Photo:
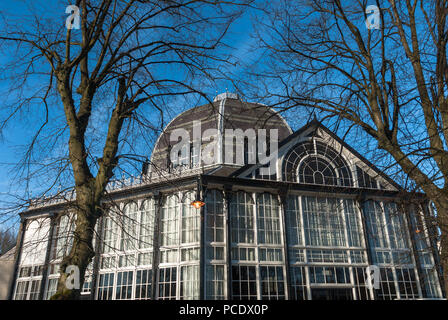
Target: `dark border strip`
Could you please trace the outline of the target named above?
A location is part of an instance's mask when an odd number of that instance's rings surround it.
[[[18,277],[20,258],[21,260],[21,255],[23,247],[24,237],[25,232],[26,230],[27,220],[22,217],[18,236],[18,243],[16,247],[15,258],[13,275],[11,281],[10,287],[9,289],[8,300],[13,300],[14,290],[16,286],[16,281]]]
[[[422,199],[426,198],[426,194],[421,193],[376,189],[348,187],[308,184],[269,180],[230,177],[222,176],[202,175],[202,180],[208,183],[228,184],[240,186],[244,186],[257,188],[269,188],[276,189],[285,188],[291,191],[305,191],[326,193],[354,195],[358,195],[361,193],[367,196],[375,196],[396,197],[398,196],[405,201],[406,197],[413,198],[417,197]]]
[[[55,215],[53,212],[50,216],[51,222],[50,221],[49,235],[47,243],[47,245],[43,270],[41,283],[39,295],[39,300],[42,300],[46,299],[44,295],[48,278],[48,272],[50,260],[50,255],[51,253],[54,234],[54,229],[58,220],[57,220]]]

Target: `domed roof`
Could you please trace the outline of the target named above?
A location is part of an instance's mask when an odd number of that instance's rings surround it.
[[[271,108],[265,105],[254,103],[243,102],[236,94],[230,93],[224,93],[217,96],[211,104],[207,104],[189,109],[174,118],[166,127],[157,140],[151,156],[151,165],[158,170],[166,170],[169,166],[169,152],[173,146],[179,142],[170,140],[170,134],[177,129],[185,129],[191,137],[190,142],[193,140],[193,121],[200,121],[201,131],[201,137],[207,129],[215,129],[222,135],[226,129],[240,129],[244,131],[247,129],[278,129],[278,139],[281,141],[292,133],[291,128],[283,118]],[[221,162],[215,164],[223,164],[222,160]],[[218,149],[223,151],[223,148]]]

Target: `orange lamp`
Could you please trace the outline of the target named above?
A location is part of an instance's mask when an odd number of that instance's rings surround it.
[[[199,209],[206,204],[203,201],[199,200],[193,200],[195,201],[191,202],[191,204],[194,208]]]

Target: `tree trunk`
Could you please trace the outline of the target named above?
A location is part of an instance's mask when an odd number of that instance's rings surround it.
[[[84,110],[86,114],[80,111],[76,114],[72,98],[71,98],[68,73],[64,70],[59,71],[58,88],[63,103],[67,121],[70,127],[69,150],[75,183],[76,197],[74,211],[77,217],[75,225],[73,245],[69,253],[62,261],[60,267],[60,276],[56,293],[51,299],[55,300],[80,299],[80,288],[68,288],[66,283],[74,277],[67,274],[67,267],[72,266],[78,268],[80,287],[83,283],[87,267],[95,254],[92,243],[96,222],[102,213],[101,202],[106,186],[113,174],[113,170],[117,163],[116,155],[118,148],[118,140],[128,106],[123,102],[126,91],[126,82],[124,77],[119,79],[119,92],[115,109],[114,109],[109,123],[107,136],[102,158],[98,159],[99,168],[96,177],[92,176],[89,166],[86,160],[87,154],[85,147],[84,135],[87,127],[90,113],[92,97],[93,92],[87,90],[81,101],[80,110]]]
[[[448,195],[434,202],[437,210],[437,227],[440,228],[440,250],[439,248],[440,256],[440,264],[443,270],[443,280],[445,298],[447,294],[446,291],[448,287],[448,278],[447,274],[448,270]],[[432,236],[434,239],[438,239],[438,230],[435,230]],[[436,270],[439,272],[441,270]]]
[[[85,272],[90,262],[95,254],[93,247],[93,237],[95,233],[95,226],[99,216],[100,210],[99,205],[94,203],[94,187],[82,187],[77,193],[76,206],[74,212],[76,216],[75,228],[73,236],[73,245],[68,255],[64,257],[60,265],[60,277],[58,281],[57,293],[51,297],[51,300],[70,300],[79,299],[82,286],[84,282]],[[71,289],[67,287],[67,281],[72,284],[70,275],[65,272],[68,266],[74,266],[78,268],[79,272],[79,287]]]

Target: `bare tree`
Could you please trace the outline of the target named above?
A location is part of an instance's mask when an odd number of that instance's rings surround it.
[[[16,241],[15,235],[12,229],[4,229],[0,230],[0,255],[1,255],[5,253],[9,250],[15,245]]]
[[[448,149],[447,144],[448,132],[447,53],[448,30],[447,26],[448,2],[439,0],[368,1],[310,0],[297,1],[277,0],[264,7],[265,16],[257,22],[257,36],[260,46],[267,50],[261,60],[265,62],[260,69],[252,71],[252,76],[265,85],[267,98],[293,114],[297,108],[308,109],[320,113],[323,120],[337,127],[342,124],[350,129],[359,128],[393,159],[393,164],[399,168],[434,202],[437,213],[437,225],[441,232],[441,261],[444,271],[448,273]],[[448,288],[448,277],[444,277],[445,288]],[[374,6],[367,10],[368,4]]]
[[[250,1],[241,0],[219,1],[195,0],[104,0],[100,1],[76,0],[76,7],[71,7],[71,16],[65,25],[65,5],[60,2],[61,15],[41,17],[42,7],[33,11],[30,20],[26,21],[22,18],[17,22],[10,16],[4,17],[0,46],[13,58],[6,66],[9,93],[4,98],[2,130],[6,130],[8,123],[35,116],[31,121],[39,122],[36,132],[27,145],[25,156],[19,164],[20,176],[24,178],[29,189],[36,185],[36,180],[43,185],[38,195],[46,195],[60,185],[64,190],[73,185],[76,196],[73,206],[76,218],[71,249],[61,262],[60,270],[64,271],[68,265],[78,265],[83,284],[85,271],[94,254],[92,243],[96,222],[104,213],[102,201],[107,186],[120,164],[122,171],[130,170],[129,161],[142,161],[147,156],[135,151],[145,136],[159,132],[167,112],[169,103],[180,103],[185,96],[206,97],[202,89],[210,85],[219,68],[229,60],[223,44],[223,38],[230,25]],[[79,297],[79,289],[69,290],[64,286],[68,275],[61,272],[57,292],[51,299],[73,299]],[[34,10],[38,4],[29,1],[29,6]],[[76,29],[79,9],[79,29]]]

